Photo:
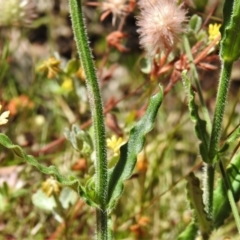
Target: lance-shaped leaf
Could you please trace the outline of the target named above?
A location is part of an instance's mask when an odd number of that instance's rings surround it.
[[[192,121],[195,125],[195,132],[198,138],[201,142],[199,146],[200,152],[201,155],[204,162],[208,163],[208,151],[209,135],[206,129],[206,121],[202,120],[199,115],[198,112],[198,107],[195,103],[194,98],[195,98],[195,94],[191,87],[191,84],[189,79],[187,76],[187,71],[183,71],[182,73],[182,77],[183,83],[188,99],[188,104],[190,115],[190,117]]]
[[[114,207],[118,199],[121,195],[123,191],[124,181],[130,178],[135,166],[138,154],[143,148],[145,140],[145,135],[152,130],[157,114],[159,108],[161,104],[163,96],[163,92],[161,88],[160,91],[150,99],[149,105],[143,118],[137,123],[135,127],[132,128],[130,132],[129,141],[120,148],[120,156],[119,160],[114,168],[109,170],[109,174],[108,197],[108,209],[111,211]]]
[[[226,187],[224,182],[222,178],[219,182],[217,187],[214,193],[213,215],[214,227],[219,228],[222,224],[223,226],[224,221],[230,214],[232,212],[231,207],[228,200]],[[228,176],[231,187],[231,189],[233,193],[235,201],[238,201],[240,198],[240,153],[238,153],[233,159],[226,171],[227,176]]]
[[[73,176],[69,176],[68,178],[60,174],[58,170],[55,166],[51,166],[47,167],[39,163],[33,156],[29,155],[26,154],[20,146],[16,145],[13,144],[9,138],[5,135],[1,133],[0,134],[0,144],[7,148],[11,150],[20,158],[24,160],[38,169],[43,173],[45,174],[52,175],[62,184],[70,187],[74,190],[77,191],[80,196],[91,206],[98,207],[96,203],[93,201],[91,199],[86,193],[85,188],[82,186],[77,178]]]
[[[200,180],[192,173],[190,173],[187,177],[188,182],[187,185],[187,191],[188,199],[190,203],[190,206],[193,211],[193,217],[195,217],[198,226],[201,232],[202,237],[206,240],[212,229],[212,224],[210,220],[209,220],[206,212],[204,208],[205,208],[203,201],[203,192],[201,188],[200,187]]]
[[[221,28],[221,32],[222,38],[220,45],[220,55],[223,60],[227,62],[233,62],[237,60],[240,56],[240,47],[239,49],[240,41],[240,33],[239,35],[240,27],[239,23],[240,21],[240,1],[238,0],[225,0],[223,12],[223,24]]]

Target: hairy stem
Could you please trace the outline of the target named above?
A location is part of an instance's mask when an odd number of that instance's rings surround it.
[[[204,191],[203,196],[203,200],[205,205],[205,209],[208,215],[208,217],[211,221],[213,217],[212,211],[213,213],[213,201],[214,183],[214,178],[215,170],[214,165],[212,165],[204,163],[203,182],[203,187]]]
[[[207,196],[206,202],[207,206],[206,206],[208,214],[211,219],[212,215],[213,194],[214,182],[214,166],[215,162],[217,159],[217,154],[219,146],[220,136],[221,138],[222,122],[226,104],[229,86],[232,67],[232,63],[223,61],[220,77],[217,95],[215,111],[213,121],[209,147],[208,153],[209,159],[209,166],[207,166],[206,179],[207,177],[207,189],[205,189],[209,192],[207,193],[208,197]]]
[[[215,111],[213,121],[212,130],[210,139],[209,152],[209,158],[211,165],[214,161],[214,157],[215,158],[219,147],[219,143],[221,135],[222,123],[224,113],[227,99],[228,91],[230,83],[230,78],[232,67],[232,62],[223,61],[218,89],[218,93],[217,94]]]
[[[86,29],[81,6],[81,1],[77,0],[69,0],[70,11],[75,39],[80,58],[84,71],[86,77],[86,81],[89,97],[90,104],[91,108],[94,131],[94,145],[96,153],[95,168],[96,173],[95,188],[97,196],[97,201],[100,207],[97,211],[97,239],[107,239],[108,230],[107,205],[107,196],[108,192],[107,187],[108,186],[107,181],[107,165],[106,144],[105,129],[103,113],[102,101],[95,69],[93,59],[89,45],[87,36]]]

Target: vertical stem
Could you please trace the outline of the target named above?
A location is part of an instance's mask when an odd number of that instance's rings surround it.
[[[209,158],[211,165],[214,161],[214,157],[215,159],[218,150],[220,138],[221,136],[222,122],[226,104],[229,86],[232,67],[232,62],[223,61],[221,71],[219,83],[217,96],[216,101],[215,113],[214,114],[212,129],[210,140],[209,151]]]
[[[221,137],[222,122],[226,104],[229,86],[232,67],[232,62],[229,62],[223,61],[221,71],[218,89],[216,101],[216,105],[214,115],[211,135],[210,139],[209,150],[208,149],[209,161],[210,161],[207,167],[206,178],[207,184],[206,188],[207,194],[207,199],[205,199],[207,206],[206,206],[209,217],[212,218],[213,193],[214,187],[214,163],[217,159],[217,154],[219,146],[220,137]]]
[[[203,182],[203,190],[204,188],[203,200],[205,205],[205,209],[207,213],[210,220],[212,220],[213,216],[212,214],[213,208],[213,200],[214,182],[214,176],[215,172],[214,165],[204,163]]]
[[[81,4],[79,0],[69,0],[70,12],[75,39],[80,58],[84,71],[86,77],[86,81],[88,92],[92,116],[93,125],[94,129],[94,145],[96,154],[95,167],[96,176],[95,185],[95,189],[97,197],[97,201],[101,209],[97,209],[97,239],[103,240],[108,238],[107,198],[108,191],[107,178],[107,163],[106,146],[105,127],[103,114],[102,99],[100,93],[99,87],[93,60],[88,41],[85,24],[82,11]]]

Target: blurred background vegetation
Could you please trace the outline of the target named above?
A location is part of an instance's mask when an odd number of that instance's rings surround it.
[[[139,155],[134,175],[126,183],[124,193],[113,214],[113,226],[115,239],[175,239],[191,220],[191,212],[188,205],[185,189],[185,176],[193,171],[198,175],[202,174],[201,169],[202,163],[198,150],[198,144],[188,112],[186,98],[179,74],[187,61],[183,44],[180,42],[156,75],[152,76],[149,69],[149,63],[139,45],[136,23],[136,17],[139,11],[134,1],[122,1],[133,9],[127,14],[115,15],[114,8],[105,10],[103,3],[112,1],[103,1],[98,4],[88,4],[94,1],[83,1],[86,6],[84,10],[90,42],[97,67],[105,107],[108,142],[112,143],[114,147],[109,146],[109,159],[116,161],[119,152],[115,148],[128,138],[128,134],[132,126],[144,113],[150,96],[158,89],[158,84],[163,84],[165,91],[165,96],[154,130],[148,135],[144,151]],[[83,71],[77,57],[69,16],[67,0],[14,0],[8,1],[0,0],[0,87],[0,100],[4,110],[10,110],[9,122],[0,129],[15,143],[21,146],[29,154],[33,155],[43,164],[48,166],[53,164],[57,166],[63,174],[78,176],[84,182],[93,174],[93,164],[91,156],[91,148],[78,153],[65,138],[66,132],[75,124],[92,136],[89,107]],[[95,212],[80,199],[69,188],[63,188],[33,167],[21,161],[8,150],[1,148],[0,155],[0,240],[30,239],[93,239],[95,232]],[[188,11],[187,35],[191,44],[195,60],[210,44],[209,35],[209,24],[221,24],[223,0],[196,1],[183,1]],[[218,47],[215,43],[201,60],[196,63],[205,100],[211,113],[214,107],[219,73]],[[239,122],[239,62],[233,69],[231,89],[224,124],[224,139]],[[230,217],[223,228],[214,232],[211,239],[238,239],[234,220]],[[50,180],[50,186],[44,192],[44,186],[48,185]],[[55,191],[55,195],[50,194]]]

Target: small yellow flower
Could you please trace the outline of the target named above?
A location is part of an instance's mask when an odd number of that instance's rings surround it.
[[[107,139],[107,144],[108,148],[109,148],[114,152],[114,156],[118,156],[120,153],[120,148],[123,144],[124,142],[122,138],[121,137],[117,138],[114,134],[112,137]]]
[[[60,192],[61,188],[61,184],[53,178],[51,178],[53,177],[49,178],[45,181],[43,182],[41,187],[43,192],[49,197],[51,197],[54,193],[58,195]]]
[[[220,30],[221,24],[216,24],[216,23],[214,24],[209,24],[208,31],[209,37],[209,41],[213,41],[220,33],[219,28]]]
[[[8,121],[7,117],[8,118],[10,114],[10,111],[3,111],[5,112],[1,113],[0,118],[0,125],[3,125],[7,123]],[[1,103],[0,106],[0,112],[2,108],[2,107]]]
[[[47,74],[47,78],[52,78],[56,77],[59,72],[61,71],[60,67],[59,67],[61,62],[54,57],[51,57],[47,60],[43,61],[43,63],[39,66],[38,71],[42,71],[46,73]]]
[[[61,86],[61,88],[67,91],[71,91],[73,88],[73,83],[71,78],[65,78]]]
[[[80,80],[85,81],[85,77],[86,79],[85,75],[84,70],[81,66],[76,73],[76,75]]]

